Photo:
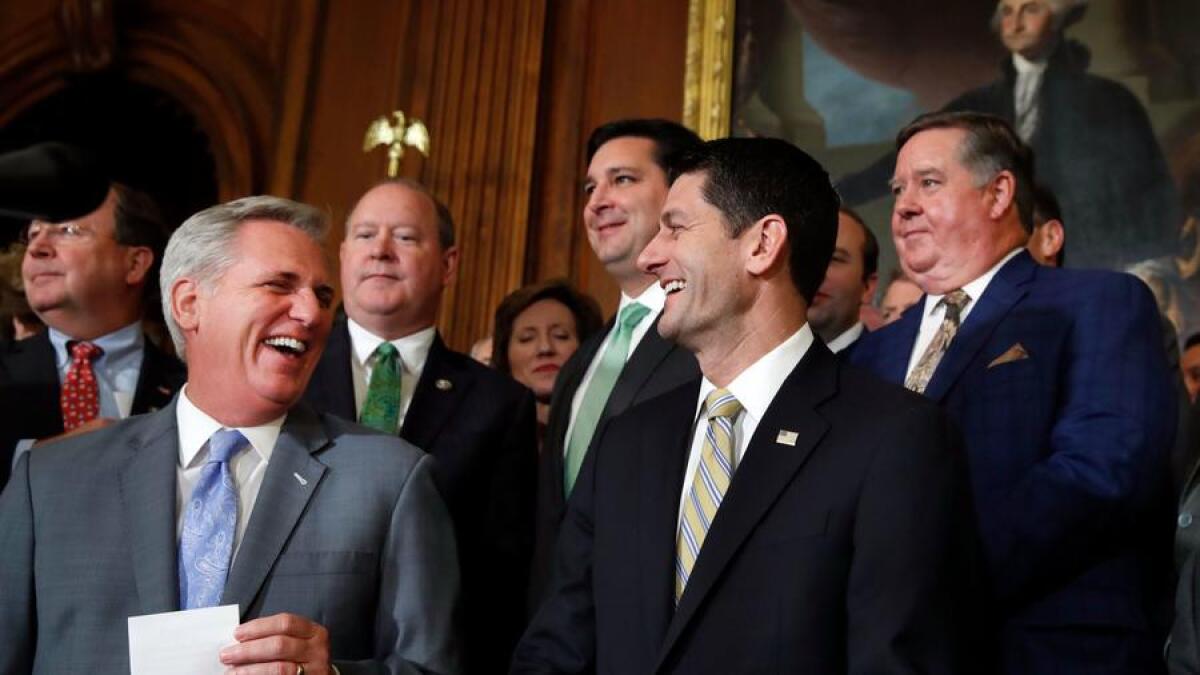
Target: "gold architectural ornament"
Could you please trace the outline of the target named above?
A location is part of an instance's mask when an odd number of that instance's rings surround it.
[[[372,122],[367,130],[363,145],[364,152],[369,152],[377,146],[387,146],[388,163],[388,177],[395,178],[398,172],[399,161],[404,155],[404,146],[411,146],[427,157],[429,156],[430,140],[428,130],[420,120],[414,119],[407,123],[404,112],[396,110],[391,114],[397,119],[394,124],[389,123],[387,116],[381,116]]]
[[[725,137],[730,134],[731,98],[734,65],[733,61],[735,0],[689,0],[688,31],[685,73],[683,123],[705,139]]]

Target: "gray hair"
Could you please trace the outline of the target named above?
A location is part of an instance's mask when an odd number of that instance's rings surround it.
[[[1053,24],[1056,32],[1063,31],[1068,26],[1077,22],[1086,10],[1090,0],[1039,0],[1047,6],[1053,16]],[[999,35],[1003,1],[997,1],[991,22],[991,29]]]
[[[178,355],[182,360],[185,356],[183,336],[171,310],[171,288],[178,279],[186,277],[194,279],[203,287],[210,288],[212,282],[236,262],[233,245],[241,225],[249,220],[269,220],[283,223],[299,229],[322,247],[329,228],[329,220],[325,214],[313,206],[273,196],[252,196],[239,199],[205,209],[188,218],[171,236],[164,253],[160,273],[163,316]]]

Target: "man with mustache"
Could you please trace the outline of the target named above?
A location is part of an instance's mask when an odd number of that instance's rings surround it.
[[[454,521],[462,570],[464,635],[467,673],[494,673],[504,669],[525,622],[524,604],[532,546],[537,452],[535,406],[532,393],[518,383],[445,346],[435,327],[444,289],[454,280],[459,258],[450,211],[421,184],[403,179],[384,182],[366,191],[350,213],[339,253],[345,315],[336,318],[328,345],[304,397],[318,409],[363,423],[411,442],[435,456],[434,478]]]
[[[172,237],[163,259],[164,311],[173,340],[188,365],[188,382],[169,407],[88,434],[50,444],[23,456],[0,500],[0,673],[130,673],[126,617],[236,604],[242,621],[232,643],[211,656],[213,666],[246,673],[458,673],[458,647],[453,625],[458,586],[451,522],[431,476],[433,461],[415,447],[297,404],[330,330],[334,294],[322,243],[327,221],[316,208],[273,197],[250,197],[203,210],[187,220]]]

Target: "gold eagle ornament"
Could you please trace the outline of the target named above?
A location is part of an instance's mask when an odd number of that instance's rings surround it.
[[[392,178],[396,177],[400,159],[404,156],[405,146],[412,147],[425,156],[429,157],[430,137],[427,129],[421,120],[414,119],[409,122],[402,111],[395,111],[391,114],[397,119],[394,124],[390,123],[387,116],[381,116],[369,124],[364,140],[363,147],[364,152],[369,152],[380,145],[387,146],[388,161],[388,176]]]

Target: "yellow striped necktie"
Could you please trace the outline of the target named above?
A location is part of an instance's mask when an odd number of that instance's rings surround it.
[[[677,605],[683,593],[709,529],[731,482],[735,464],[734,421],[744,406],[726,389],[716,389],[707,396],[705,403],[708,424],[699,462],[696,468],[689,493],[684,501],[677,539],[677,550],[675,584],[675,600]]]

